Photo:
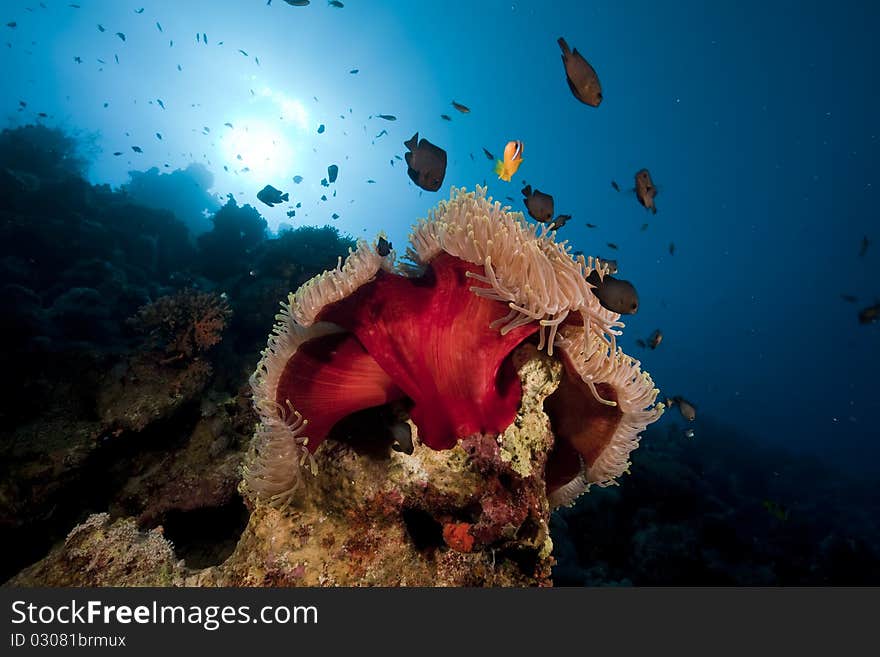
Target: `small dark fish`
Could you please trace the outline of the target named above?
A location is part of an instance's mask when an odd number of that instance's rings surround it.
[[[299,175],[295,175],[292,179],[295,184],[299,184],[303,181],[303,177]]]
[[[611,185],[614,190],[619,192],[620,190],[618,183],[616,181],[612,180],[611,183]]]
[[[669,246],[669,251],[670,255],[674,255],[675,251],[675,246],[673,242],[671,242]]]
[[[78,9],[82,7],[78,4],[69,4],[68,6],[71,8]]]
[[[598,77],[594,69],[578,51],[576,47],[572,52],[564,38],[560,37],[557,42],[562,51],[562,58],[569,87],[574,96],[582,102],[593,107],[598,107],[603,99],[601,87]]]
[[[207,37],[205,33],[202,33],[202,37],[204,44],[208,45],[207,44],[208,42]]]
[[[385,120],[392,121],[396,121],[397,117],[393,115],[387,114],[378,114],[377,117]]]
[[[163,101],[161,99],[157,99],[157,104],[164,110],[165,110],[165,106]]]
[[[37,117],[46,118],[48,117],[48,114],[44,112],[39,112]]]
[[[646,348],[647,346],[644,340],[641,339],[637,339],[636,342],[637,345],[642,348]]]
[[[618,250],[618,246],[614,243],[610,243],[610,242],[606,245],[610,248],[614,250]]]
[[[491,152],[484,148],[482,148],[483,151],[488,160],[492,161],[496,160],[494,156]]]
[[[320,124],[317,130],[318,135],[319,134],[322,134],[325,130],[325,126],[324,124]]]
[[[377,139],[383,136],[384,135],[388,135],[387,130],[383,129],[373,138],[376,139]]]
[[[163,139],[161,133],[157,132],[156,135],[157,139],[161,140]]]
[[[137,153],[141,153],[143,152],[141,148],[138,146],[131,146],[132,150]]]
[[[119,156],[123,154],[123,152],[120,152],[118,151],[113,153],[114,156]]]
[[[328,5],[331,6],[338,8],[343,8],[344,4],[339,0],[328,0]]]
[[[462,113],[467,114],[465,113],[470,113],[471,110],[468,107],[453,100],[452,102],[452,106],[457,110]]]
[[[564,226],[571,218],[571,215],[558,215],[551,225],[549,226],[550,230],[557,230]]]
[[[322,195],[320,200],[323,201],[327,201],[327,199],[326,195]]]
[[[390,253],[393,247],[391,242],[387,241],[384,236],[380,236],[377,242],[377,247],[376,245],[377,253],[382,257],[387,257]]]
[[[547,223],[551,222],[554,214],[554,204],[553,197],[536,189],[533,191],[530,185],[526,185],[521,191],[524,197],[524,201],[529,215],[536,220],[543,223]]]
[[[294,210],[290,210],[286,213],[288,217],[295,217],[296,213],[296,211]]]
[[[118,54],[114,54],[114,57],[116,64],[119,64],[119,61]]]
[[[598,226],[594,224],[589,223],[585,223],[586,227],[591,228],[589,229],[597,228]]]
[[[231,122],[228,122],[224,123],[224,126],[231,128],[233,128],[233,124],[229,123]]]
[[[208,134],[210,132],[210,128],[206,126],[203,127],[203,132],[204,134]]]
[[[440,115],[441,119],[448,121],[451,121],[451,117],[445,114],[442,114]]]
[[[19,106],[23,108],[27,107],[27,102],[22,100],[19,100]]]
[[[648,229],[649,225],[648,223],[643,223],[640,229],[641,233],[642,232],[646,231]]]
[[[376,181],[372,179],[368,179],[367,178],[366,183],[371,184],[375,184],[376,182]]]
[[[327,178],[322,178],[321,183],[320,181],[321,186],[325,187],[329,187],[329,184]]]
[[[17,27],[17,23],[15,21],[11,21],[6,24],[6,26],[12,29],[14,29]]]
[[[297,202],[295,206],[297,209],[301,208],[302,204],[301,202]]]
[[[266,185],[257,195],[258,200],[271,207],[275,205],[289,200],[289,193],[284,193],[270,185]]]
[[[862,324],[876,323],[880,317],[880,302],[873,305],[862,310],[859,314],[859,322]]]
[[[414,447],[412,435],[412,430],[410,424],[406,422],[396,422],[389,429],[393,441],[391,446],[394,451],[410,455],[414,453]]]
[[[656,329],[651,335],[647,341],[648,345],[652,350],[659,346],[663,339],[663,334],[660,329]]]
[[[333,213],[331,216],[332,219],[334,220],[338,219],[340,215],[336,214],[338,213]]]
[[[108,101],[107,103],[106,101],[103,105],[104,108],[107,108],[109,105]]]
[[[352,69],[348,72],[351,74],[357,74],[359,71],[359,69]]]
[[[104,27],[100,24],[97,24],[97,27],[99,31],[103,33],[104,32],[106,31]]]
[[[255,63],[259,66],[260,66],[260,62],[259,57],[256,57],[255,55]]]
[[[840,294],[841,298],[845,301],[849,303],[856,303],[857,301],[857,297],[847,294]]]
[[[412,138],[403,144],[410,150],[405,155],[405,159],[408,166],[408,175],[415,184],[426,191],[437,191],[441,186],[445,177],[447,165],[447,152],[423,138],[420,141],[418,131]]]
[[[245,51],[241,49],[239,49],[238,52],[239,52],[245,56],[247,57],[248,55],[249,54]]]
[[[118,37],[124,42],[126,41],[126,35],[122,32],[117,32],[116,35]]]
[[[74,59],[75,63],[81,64],[82,62],[82,61],[81,57],[77,56],[75,56]]]
[[[141,14],[144,12],[144,8],[140,8],[136,10],[135,11],[136,14]]]
[[[337,179],[339,169],[337,165],[333,164],[328,167],[328,179],[330,183],[334,183]]]
[[[156,26],[159,32],[163,32],[163,29],[160,23],[158,22],[156,22]]]
[[[859,256],[861,257],[865,255],[870,244],[870,242],[867,236],[863,236],[859,252]]]
[[[657,193],[657,189],[653,182],[650,174],[647,169],[641,169],[635,175],[635,189],[636,195],[641,205],[655,214],[657,212],[654,200]]]
[[[666,400],[665,404],[669,409],[673,406],[677,406],[682,417],[688,421],[694,421],[696,417],[696,410],[693,404],[689,402],[679,395]]]
[[[609,274],[601,278],[597,270],[593,270],[586,279],[593,287],[591,291],[597,297],[604,308],[619,314],[634,314],[638,311],[639,301],[637,292],[633,285],[628,281],[617,279]]]
[[[310,4],[310,0],[284,0],[288,5],[295,6],[306,6]]]

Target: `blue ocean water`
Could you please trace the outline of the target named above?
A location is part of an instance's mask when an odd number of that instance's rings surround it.
[[[855,2],[704,2],[463,0],[429,3],[347,0],[340,9],[320,0],[295,8],[280,0],[236,2],[10,0],[2,4],[2,110],[6,128],[37,122],[77,135],[88,158],[87,177],[92,184],[126,185],[133,170],[167,173],[199,163],[208,170],[201,192],[170,197],[147,190],[142,200],[177,211],[195,231],[210,227],[209,215],[229,195],[258,209],[270,228],[331,225],[356,238],[384,233],[401,252],[411,225],[456,186],[487,185],[490,195],[521,212],[523,183],[554,195],[556,212],[573,215],[559,235],[587,254],[617,259],[622,277],[635,283],[642,301],[638,314],[625,318],[624,348],[640,359],[664,395],[681,395],[696,404],[695,441],[706,418],[756,442],[819,459],[836,479],[852,472],[876,477],[880,323],[859,324],[858,311],[880,301],[880,241],[876,205],[880,105],[876,89],[878,50],[874,36],[880,5]],[[445,181],[437,193],[420,190],[406,176],[403,142],[417,132],[449,153]],[[604,100],[597,109],[578,102],[567,87],[556,39],[562,35],[590,61],[602,82]],[[499,158],[508,140],[524,141],[524,162],[510,183],[497,179],[483,148]],[[632,190],[634,173],[648,167],[659,189],[656,216],[641,208]],[[291,202],[269,208],[255,194],[268,183],[290,194]],[[636,345],[657,328],[665,337],[655,351]],[[340,167],[337,183],[322,186],[330,164]],[[659,422],[683,424],[675,411]],[[451,101],[465,104],[471,112],[457,112]]]

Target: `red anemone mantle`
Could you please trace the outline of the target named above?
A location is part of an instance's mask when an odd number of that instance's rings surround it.
[[[606,270],[593,258],[576,257],[544,227],[539,229],[485,197],[485,188],[473,193],[456,190],[415,228],[407,256],[418,266],[407,271],[393,268],[394,254],[380,255],[376,247],[362,242],[340,266],[312,280],[290,296],[252,381],[255,402],[261,419],[245,469],[244,489],[258,498],[283,501],[299,483],[299,467],[311,457],[337,422],[359,410],[404,400],[420,441],[436,451],[452,448],[462,439],[477,434],[499,435],[515,420],[523,393],[509,355],[519,344],[539,332],[538,349],[557,350],[566,370],[558,389],[544,404],[557,442],[547,466],[546,479],[552,504],[566,503],[594,484],[607,485],[628,468],[628,454],[636,447],[639,433],[663,412],[650,377],[616,346],[620,316],[601,307],[586,279],[594,269],[604,276]]]

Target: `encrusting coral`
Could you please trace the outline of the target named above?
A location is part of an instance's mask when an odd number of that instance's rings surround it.
[[[567,504],[593,484],[606,486],[627,470],[639,433],[662,413],[652,381],[636,361],[617,348],[621,317],[601,306],[586,278],[594,269],[603,277],[607,271],[596,258],[573,257],[566,242],[556,243],[555,233],[530,223],[490,199],[479,186],[474,194],[457,189],[414,229],[407,255],[411,262],[395,266],[395,252],[382,256],[376,246],[361,241],[345,261],[289,294],[251,383],[260,420],[245,467],[242,491],[249,500],[278,506],[290,502],[303,482],[303,467],[316,473],[316,452],[339,421],[363,409],[392,404],[404,407],[421,443],[435,450],[447,450],[476,435],[500,436],[514,423],[524,390],[509,357],[517,346],[537,335],[536,348],[560,359],[565,368],[559,388],[544,403],[556,438],[546,466],[547,493],[552,505]],[[460,529],[447,531],[461,545]]]

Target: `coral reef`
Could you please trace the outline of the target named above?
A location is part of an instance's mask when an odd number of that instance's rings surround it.
[[[117,435],[123,431],[142,431],[148,424],[167,417],[203,390],[212,372],[211,364],[201,357],[203,353],[219,343],[231,313],[227,302],[217,294],[201,293],[188,289],[171,296],[162,297],[140,309],[128,322],[146,339],[142,348],[115,368],[106,379],[97,399],[98,411],[107,432]]]
[[[874,484],[795,453],[774,452],[757,429],[755,439],[718,424],[704,412],[694,440],[668,418],[647,428],[636,452],[625,417],[628,384],[646,390],[632,359],[610,359],[618,326],[585,327],[581,311],[571,311],[549,338],[561,310],[534,303],[508,279],[517,268],[495,251],[473,254],[456,268],[439,266],[453,249],[467,246],[469,232],[441,213],[445,227],[424,221],[413,262],[399,265],[329,227],[288,229],[273,239],[256,209],[232,203],[200,242],[190,232],[204,217],[182,216],[204,201],[204,188],[160,211],[136,192],[91,185],[82,176],[85,159],[74,139],[41,125],[0,132],[0,301],[4,308],[0,421],[0,541],[5,545],[0,577],[11,585],[171,585],[175,586],[343,584],[547,585],[597,585],[737,584],[805,585],[880,584],[880,524]],[[465,298],[480,322],[504,318],[512,302],[533,315],[504,333],[486,330],[487,351],[473,365],[499,358],[499,377],[513,387],[481,392],[468,415],[482,423],[481,404],[515,390],[509,408],[485,431],[467,431],[448,449],[434,450],[408,396],[343,417],[312,445],[299,484],[284,507],[273,507],[236,491],[258,421],[248,380],[277,313],[277,301],[334,265],[351,249],[363,254],[371,268],[354,295],[370,301],[359,331],[392,300],[365,294],[374,282],[440,272],[453,284],[455,306]],[[172,332],[163,320],[138,328],[125,320],[156,299],[165,305],[178,294],[224,300],[232,314],[214,304],[203,333],[185,320]],[[634,473],[622,486],[593,487],[571,507],[550,512],[559,491],[572,495],[620,469]],[[559,273],[578,261],[544,241],[533,255]],[[605,352],[608,371],[583,369],[588,334]],[[415,341],[424,342],[451,329],[451,313],[440,323],[435,309],[424,313],[435,325]],[[605,445],[610,459],[592,458],[591,449]],[[139,182],[172,182],[149,171]],[[577,444],[594,466],[582,471]],[[565,408],[584,409],[586,427]],[[289,462],[282,462],[277,476],[290,480]],[[490,357],[500,337],[512,344]],[[475,237],[491,222],[472,221]],[[494,303],[501,313],[488,312],[475,302]],[[321,423],[312,417],[301,437]],[[615,399],[606,384],[625,393]],[[593,376],[594,393],[582,375]]]
[[[138,530],[135,522],[130,519],[111,520],[107,513],[91,515],[87,521],[73,529],[61,545],[45,559],[24,570],[7,583],[13,586],[178,586],[184,584],[184,564],[176,559],[171,545],[163,539],[161,529],[155,529],[145,533]]]
[[[147,337],[148,348],[165,351],[166,357],[162,362],[170,362],[185,358],[190,358],[209,349],[220,342],[222,333],[232,312],[225,299],[219,295],[210,293],[201,293],[187,288],[171,296],[164,296],[149,304],[144,306],[129,320],[130,324]]]

